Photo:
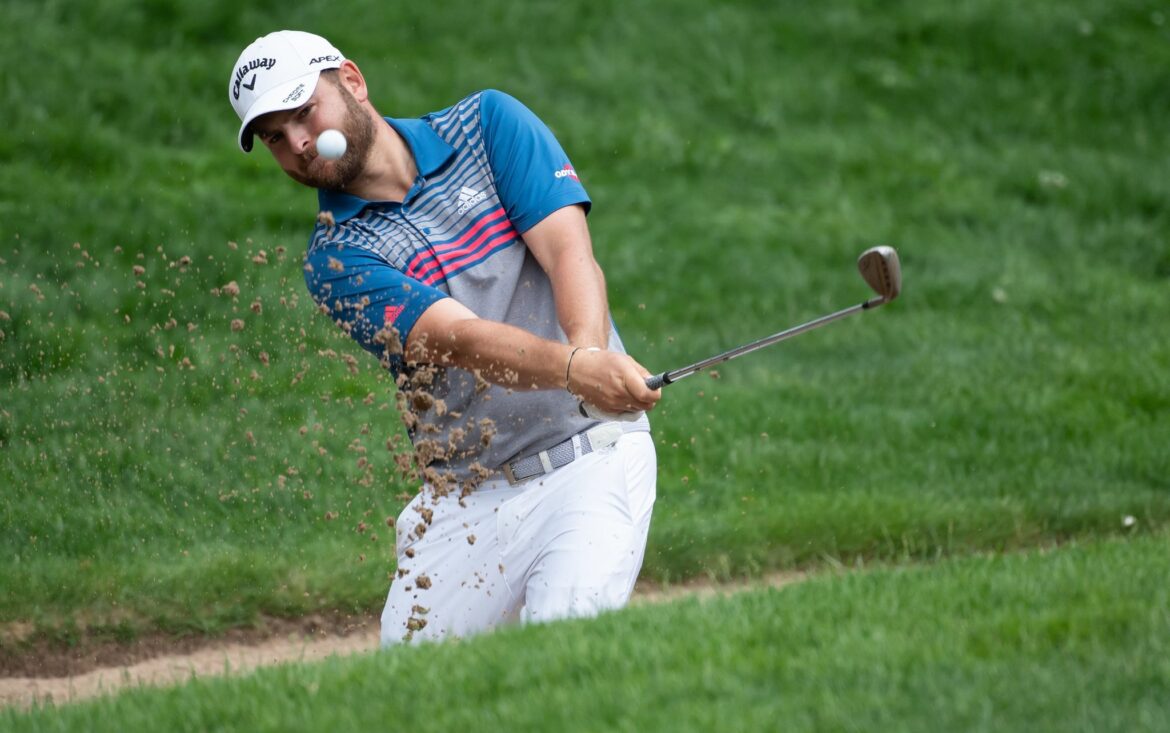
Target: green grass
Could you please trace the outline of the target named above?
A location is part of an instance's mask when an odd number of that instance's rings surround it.
[[[557,131],[593,197],[592,233],[627,346],[653,371],[679,366],[867,297],[851,262],[867,245],[895,244],[904,262],[905,295],[881,310],[827,328],[671,387],[653,418],[660,451],[660,492],[644,574],[653,579],[748,576],[785,568],[924,559],[1115,535],[1125,514],[1152,531],[1170,526],[1169,346],[1160,323],[1170,271],[1168,34],[1163,7],[1151,0],[1052,2],[647,3],[453,4],[391,7],[372,2],[276,4],[146,2],[40,3],[17,0],[0,7],[0,22],[19,30],[1,50],[8,129],[0,148],[0,456],[0,622],[31,622],[46,633],[73,625],[205,633],[323,610],[377,610],[393,567],[391,533],[384,525],[413,484],[398,477],[386,441],[401,437],[388,378],[312,308],[301,281],[300,257],[314,215],[314,200],[261,155],[239,155],[223,82],[242,45],[277,26],[319,30],[362,65],[382,112],[404,117],[438,109],[481,87],[503,88],[531,105]],[[239,297],[211,294],[235,280]]]
[[[1170,569],[1166,534],[1124,540],[1096,541],[1047,552],[947,560],[930,566],[828,574],[782,590],[755,591],[703,602],[693,600],[631,609],[595,620],[518,628],[464,642],[393,650],[318,664],[269,668],[242,678],[196,681],[175,689],[135,691],[91,703],[0,715],[9,730],[191,730],[292,731],[357,730],[385,727],[413,731],[487,729],[589,731],[829,730],[970,731],[1162,731],[1170,710],[1170,594],[1164,581]]]

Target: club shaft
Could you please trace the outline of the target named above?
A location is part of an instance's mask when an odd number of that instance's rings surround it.
[[[708,367],[728,361],[822,326],[855,313],[881,305],[887,301],[884,297],[877,297],[864,302],[818,318],[741,346],[687,366],[648,377],[645,383],[652,389],[656,389],[684,378]]]

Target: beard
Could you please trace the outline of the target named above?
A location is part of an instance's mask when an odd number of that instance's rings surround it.
[[[347,144],[345,153],[338,159],[331,161],[319,157],[310,162],[304,175],[297,178],[299,182],[315,188],[331,190],[344,190],[355,181],[364,168],[372,148],[376,132],[374,124],[370,117],[348,90],[338,85],[339,90],[345,103],[346,113],[339,130],[345,136]]]

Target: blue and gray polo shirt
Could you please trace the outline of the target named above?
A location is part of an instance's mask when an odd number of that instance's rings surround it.
[[[371,202],[337,191],[319,191],[320,209],[332,213],[333,224],[318,223],[306,254],[305,281],[315,301],[360,344],[383,360],[398,379],[400,407],[412,441],[430,470],[424,473],[432,480],[439,475],[461,482],[553,445],[591,426],[595,421],[579,416],[575,399],[564,390],[511,389],[486,383],[465,370],[404,363],[400,350],[387,347],[386,333],[394,331],[403,345],[418,318],[436,300],[452,296],[481,318],[512,324],[549,340],[568,341],[557,320],[550,280],[523,242],[522,234],[561,206],[592,205],[569,159],[547,127],[517,100],[499,91],[489,90],[473,94],[450,108],[415,119],[386,119],[411,149],[419,174],[402,202]],[[625,351],[611,322],[610,350]],[[649,430],[645,418],[625,425],[627,430]]]

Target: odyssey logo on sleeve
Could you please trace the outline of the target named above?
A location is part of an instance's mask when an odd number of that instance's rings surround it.
[[[566,178],[567,177],[579,182],[579,179],[574,169],[570,164],[566,163],[562,169],[558,170],[554,173],[554,177],[558,179]]]

